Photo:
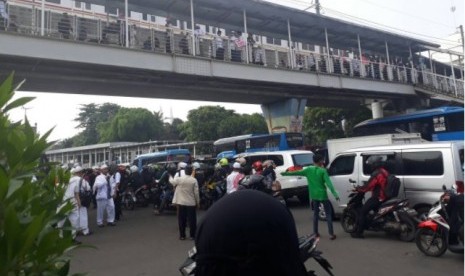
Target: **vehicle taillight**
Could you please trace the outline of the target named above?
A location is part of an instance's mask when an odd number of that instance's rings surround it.
[[[456,181],[457,191],[458,193],[463,194],[464,192],[464,182],[462,181]]]

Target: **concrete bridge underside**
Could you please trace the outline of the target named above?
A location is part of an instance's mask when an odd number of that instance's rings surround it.
[[[0,32],[0,74],[5,75],[14,70],[17,80],[26,79],[26,83],[21,87],[21,91],[29,91],[136,97],[175,99],[257,104],[267,106],[292,99],[301,99],[308,106],[355,107],[373,100],[381,100],[405,102],[410,100],[418,102],[419,96],[412,85],[335,75],[268,68],[261,66],[227,62],[187,56],[160,54],[144,51],[36,37],[30,37]],[[301,115],[290,109],[288,115]]]

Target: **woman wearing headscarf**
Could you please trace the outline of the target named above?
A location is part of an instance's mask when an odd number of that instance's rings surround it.
[[[214,204],[206,214],[198,229],[196,236],[196,243],[197,253],[196,258],[197,266],[195,275],[199,276],[260,275],[300,276],[307,275],[305,267],[300,258],[298,239],[294,220],[292,215],[286,207],[269,195],[255,190],[241,190],[226,197]]]

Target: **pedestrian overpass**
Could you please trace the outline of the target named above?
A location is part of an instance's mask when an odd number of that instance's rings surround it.
[[[16,71],[16,77],[27,80],[20,90],[60,93],[158,98],[260,104],[270,129],[300,130],[304,107],[310,106],[353,107],[370,104],[377,109],[387,102],[399,110],[429,104],[433,101],[463,103],[463,81],[458,78],[464,71],[452,65],[449,70],[454,77],[435,74],[448,66],[417,56],[424,61],[417,66],[412,62],[404,64],[394,62],[405,57],[406,52],[422,52],[439,46],[433,44],[371,29],[291,9],[264,3],[250,5],[250,1],[241,1],[244,5],[239,13],[243,15],[244,30],[248,30],[246,20],[254,23],[261,15],[262,8],[266,8],[276,20],[276,14],[297,15],[294,20],[312,19],[311,23],[325,30],[313,34],[312,48],[301,31],[291,38],[291,23],[287,20],[288,46],[266,43],[272,35],[283,38],[283,30],[266,24],[249,29],[260,35],[255,37],[258,43],[237,48],[238,35],[232,39],[226,36],[219,37],[226,54],[219,60],[217,48],[218,36],[208,33],[212,26],[202,25],[206,31],[200,35],[195,33],[193,19],[190,23],[191,29],[187,28],[186,1],[173,1],[170,10],[178,19],[175,26],[171,26],[167,18],[165,26],[143,24],[128,17],[123,20],[117,19],[112,23],[110,19],[102,20],[96,12],[91,16],[75,10],[67,11],[66,7],[49,4],[47,8],[28,1],[10,1],[9,9],[10,19],[4,31],[0,31],[0,74],[4,75],[12,71]],[[209,0],[195,0],[200,5],[197,23],[211,24],[212,19],[207,11]],[[69,21],[71,38],[64,39],[62,30],[57,29],[64,10],[73,16]],[[218,23],[217,30],[239,29],[236,9],[226,17],[230,22]],[[241,3],[228,4],[224,1],[215,1],[217,11],[225,12],[229,5],[236,5]],[[130,6],[135,10],[152,2],[131,0],[138,5]],[[367,47],[372,49],[361,49],[361,34],[367,35]],[[373,59],[384,48],[386,58]],[[27,21],[29,14],[36,15],[35,23]],[[352,44],[357,37],[357,48],[343,47]],[[118,28],[118,32],[108,32],[107,26]],[[86,29],[86,39],[81,39],[81,29]],[[340,27],[345,27],[348,31],[340,35]],[[401,48],[402,41],[408,42],[408,47]],[[239,53],[239,61],[231,56]],[[165,1],[155,1],[155,6]],[[15,23],[11,19],[11,15],[15,15]],[[270,28],[275,28],[276,33],[272,33]],[[86,1],[96,3],[100,1]]]

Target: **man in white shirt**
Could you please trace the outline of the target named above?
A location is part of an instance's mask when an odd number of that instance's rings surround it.
[[[227,184],[227,194],[233,193],[233,192],[237,191],[238,184],[239,182],[244,176],[245,175],[241,174],[241,167],[240,163],[236,162],[233,165],[233,170],[228,176],[226,180]]]
[[[203,49],[203,42],[202,38],[205,34],[205,33],[201,28],[199,25],[196,25],[194,29],[194,33],[196,50],[196,55],[204,56]]]
[[[72,232],[73,240],[76,235],[77,231],[79,228],[79,209],[81,205],[79,195],[79,181],[80,177],[75,175],[70,179],[70,180],[66,188],[63,199],[63,204],[59,209],[65,206],[68,201],[73,205],[73,209],[71,211],[68,216],[68,220],[70,221],[72,228]],[[63,221],[58,222],[58,228],[63,228],[65,220],[61,220]],[[75,174],[75,169],[72,169],[70,173]]]
[[[113,201],[113,207],[115,211],[115,220],[119,220],[122,214],[120,197],[119,192],[121,177],[121,173],[118,171],[120,168],[125,166],[121,164],[119,165],[118,166],[118,170],[117,170],[112,174],[110,178],[111,194],[111,201]]]
[[[89,184],[83,177],[83,171],[82,167],[78,166],[73,169],[74,176],[70,179],[70,183],[72,181],[77,181],[78,194],[79,193],[85,191],[90,191],[91,189],[90,185]],[[88,226],[88,216],[87,207],[86,207],[81,204],[80,203],[79,212],[79,229],[85,237],[86,236],[87,236],[91,234],[91,233]],[[80,201],[81,203],[81,199],[80,197]]]
[[[224,44],[222,36],[222,31],[218,29],[217,34],[214,39],[216,48],[216,59],[220,60],[224,60]]]
[[[115,215],[114,204],[113,200],[111,196],[112,191],[109,180],[108,171],[108,166],[102,165],[100,168],[100,175],[98,175],[95,181],[93,189],[96,194],[97,206],[97,223],[98,227],[104,227],[103,220],[105,210],[107,213],[107,224],[111,226],[115,226],[114,219],[115,221]]]
[[[186,236],[185,229],[186,231],[187,221],[189,222],[189,226],[190,238],[193,239],[195,238],[196,228],[196,207],[199,206],[200,199],[199,194],[199,189],[197,180],[192,176],[193,172],[193,168],[190,164],[185,167],[185,175],[183,176],[172,178],[174,177],[170,176],[169,182],[174,186],[175,190],[172,203],[177,205],[178,217],[178,224],[179,228],[180,240],[185,240]]]

